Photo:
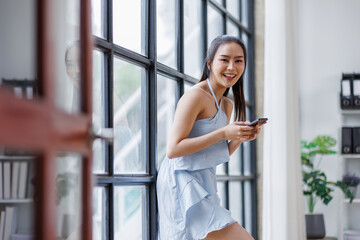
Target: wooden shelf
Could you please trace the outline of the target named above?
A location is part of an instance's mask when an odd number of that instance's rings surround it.
[[[1,203],[10,204],[14,204],[29,203],[33,203],[33,199],[0,199],[0,205]]]

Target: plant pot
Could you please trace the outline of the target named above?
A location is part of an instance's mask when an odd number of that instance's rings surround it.
[[[326,234],[325,229],[324,218],[323,214],[306,214],[305,216],[306,224],[306,228],[307,238],[310,239],[319,239],[324,238]]]

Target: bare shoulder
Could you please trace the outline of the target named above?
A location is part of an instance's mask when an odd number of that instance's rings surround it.
[[[224,96],[223,99],[223,107],[224,111],[230,120],[230,118],[232,113],[233,107],[233,103],[229,98]]]
[[[178,107],[183,107],[185,106],[193,111],[195,111],[194,110],[198,112],[202,111],[205,105],[204,102],[204,98],[205,98],[203,90],[202,90],[197,87],[193,87],[187,91],[180,99],[178,103]]]

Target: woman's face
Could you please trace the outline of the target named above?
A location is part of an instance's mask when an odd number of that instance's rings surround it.
[[[218,49],[210,66],[211,73],[210,76],[214,80],[219,84],[226,88],[232,87],[239,79],[243,73],[245,68],[245,62],[244,51],[240,45],[234,42],[231,42],[220,45]]]

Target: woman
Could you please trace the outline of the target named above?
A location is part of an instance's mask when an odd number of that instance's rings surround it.
[[[221,207],[216,187],[216,175],[215,171],[216,165],[229,161],[229,157],[243,141],[250,141],[256,138],[260,131],[259,126],[246,126],[249,122],[244,122],[246,118],[245,105],[243,90],[243,75],[246,64],[246,51],[243,42],[236,37],[223,35],[214,39],[209,48],[200,81],[180,98],[176,111],[167,147],[167,156],[164,160],[158,174],[157,189],[159,216],[159,240],[228,239],[248,240],[253,239],[248,232],[233,220],[229,211]],[[235,103],[235,123],[229,123],[233,107],[232,102],[226,97],[230,87],[232,87]]]

